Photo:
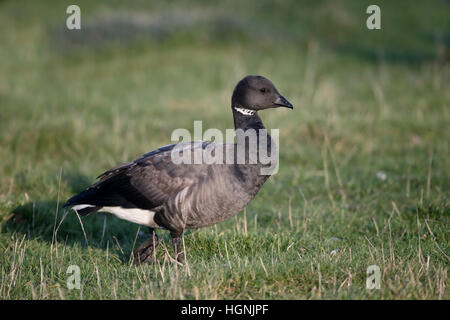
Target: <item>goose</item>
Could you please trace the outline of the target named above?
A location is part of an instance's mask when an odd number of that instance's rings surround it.
[[[85,190],[69,199],[63,206],[72,209],[82,217],[99,211],[113,214],[119,218],[148,227],[150,235],[134,253],[134,263],[139,264],[146,262],[154,262],[154,252],[159,242],[155,229],[167,229],[171,236],[175,260],[182,263],[181,238],[184,230],[210,226],[232,217],[240,212],[256,195],[270,174],[262,174],[262,169],[268,166],[260,160],[250,161],[252,149],[258,151],[264,147],[270,152],[276,148],[274,141],[267,133],[258,112],[265,109],[284,107],[293,109],[293,105],[280,94],[272,82],[263,76],[249,75],[240,80],[234,89],[231,100],[231,104],[237,143],[224,143],[203,141],[199,143],[189,142],[168,145],[152,151],[131,162],[113,168],[99,175],[96,182]],[[227,155],[232,154],[232,158],[222,157],[231,160],[225,163],[194,163],[174,161],[174,154],[183,155],[187,152],[195,153],[199,151],[204,155],[207,151],[214,155],[223,152]],[[256,132],[256,140],[249,139],[250,135],[245,136],[248,132]],[[236,156],[243,145],[243,160]],[[243,139],[239,139],[238,132],[245,134]],[[263,139],[263,132],[268,136]]]

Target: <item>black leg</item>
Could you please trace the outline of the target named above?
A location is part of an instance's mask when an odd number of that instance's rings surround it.
[[[134,263],[137,264],[141,264],[145,262],[153,262],[154,252],[159,242],[158,239],[157,235],[153,228],[149,228],[150,233],[149,237],[139,248],[135,253],[134,256]]]
[[[174,248],[174,254],[175,258],[178,262],[183,263],[183,253],[181,250],[181,233],[176,232],[178,233],[171,232],[173,248]]]
[[[154,217],[154,221],[160,226],[165,228],[165,229],[169,230],[172,238],[172,243],[174,250],[174,255],[176,260],[181,263],[183,262],[183,253],[181,250],[181,236],[183,233],[183,229],[178,226],[172,224],[172,221],[168,219],[165,214],[164,207],[155,213]]]

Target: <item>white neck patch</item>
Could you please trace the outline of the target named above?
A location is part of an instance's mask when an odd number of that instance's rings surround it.
[[[253,115],[257,112],[254,110],[247,109],[243,108],[240,108],[234,107],[235,110],[244,115]]]

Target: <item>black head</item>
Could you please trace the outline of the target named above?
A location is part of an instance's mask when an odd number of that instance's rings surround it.
[[[293,109],[293,105],[282,96],[278,91],[271,81],[261,76],[247,76],[238,82],[234,90],[232,97],[232,105],[235,107],[248,109],[257,111],[270,108],[285,107]]]

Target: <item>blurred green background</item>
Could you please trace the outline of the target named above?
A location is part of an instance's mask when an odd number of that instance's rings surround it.
[[[413,1],[87,1],[2,1],[0,7],[0,236],[2,274],[0,289],[1,299],[34,298],[224,298],[229,299],[356,298],[448,299],[450,150],[450,84],[449,79],[450,1]],[[127,260],[136,240],[137,226],[100,213],[83,219],[89,246],[85,242],[79,222],[72,212],[65,216],[59,204],[94,181],[95,176],[115,165],[132,160],[146,152],[169,143],[174,128],[193,129],[193,120],[203,120],[203,128],[232,128],[230,101],[234,85],[247,74],[266,75],[295,107],[294,111],[277,110],[260,113],[267,128],[280,128],[280,170],[264,187],[242,215],[213,227],[188,232],[185,242],[189,264],[178,268],[170,263],[170,243],[162,231],[168,250],[160,252],[163,269],[150,266],[131,270]],[[86,277],[81,292],[65,288],[66,269],[69,264],[80,264]],[[382,290],[365,290],[366,267],[375,263],[382,268]],[[81,7],[81,30],[66,30],[66,8],[72,3]],[[381,30],[366,29],[366,8],[372,3],[381,7]]]

